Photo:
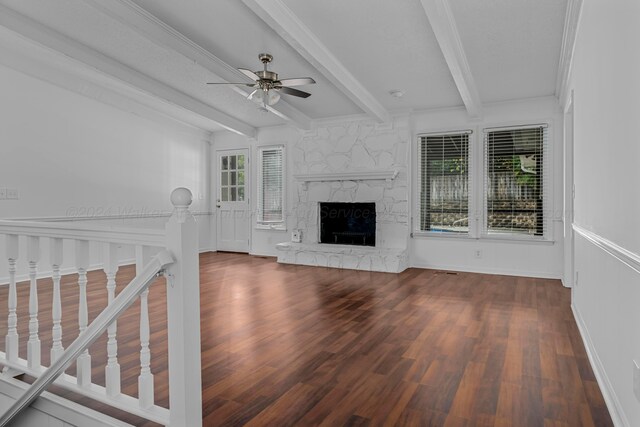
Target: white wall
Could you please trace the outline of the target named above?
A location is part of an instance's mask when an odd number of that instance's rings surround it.
[[[212,136],[211,158],[210,162],[212,168],[210,185],[212,189],[211,194],[215,198],[218,182],[217,157],[216,152],[220,150],[245,148],[249,150],[250,162],[250,177],[248,194],[250,199],[251,211],[251,239],[250,253],[255,255],[276,256],[276,244],[278,243],[290,241],[290,233],[294,223],[290,213],[293,201],[290,190],[286,192],[285,208],[286,230],[268,230],[256,228],[257,195],[257,160],[258,148],[262,146],[283,144],[285,148],[285,186],[287,190],[293,188],[292,175],[292,157],[290,153],[292,145],[303,135],[300,131],[288,126],[279,126],[260,129],[256,138],[248,138],[228,132],[217,132]],[[212,220],[212,240],[211,247],[215,250],[215,229],[216,213],[214,209]]]
[[[640,217],[640,166],[640,144],[637,137],[640,106],[640,3],[636,0],[584,1],[576,42],[570,87],[573,91],[574,131],[574,159],[576,195],[574,208],[575,224],[595,234],[592,240],[576,234],[575,263],[578,279],[573,288],[573,305],[600,381],[600,385],[614,419],[619,425],[640,426],[640,404],[633,392],[633,360],[640,362],[640,309],[640,229],[637,222]]]
[[[551,229],[551,242],[530,242],[479,239],[447,238],[417,236],[410,240],[411,265],[417,267],[434,268],[541,277],[561,278],[563,273],[562,174],[563,157],[562,136],[562,114],[555,97],[542,98],[496,104],[486,106],[483,121],[470,121],[464,109],[450,109],[414,114],[411,134],[412,146],[417,147],[417,134],[422,132],[467,129],[474,129],[472,140],[480,154],[482,128],[491,126],[520,125],[545,122],[549,124],[549,137],[552,173],[549,188],[551,205],[545,209]],[[342,129],[349,125],[358,126],[361,120],[338,119],[319,123],[312,132],[300,132],[286,126],[261,129],[256,139],[249,139],[226,132],[214,133],[211,164],[215,166],[215,150],[233,148],[249,148],[252,157],[256,157],[256,147],[260,145],[284,144],[287,158],[286,176],[287,188],[287,231],[255,229],[255,214],[252,222],[251,254],[277,256],[275,244],[290,240],[290,231],[297,226],[296,206],[300,187],[293,178],[293,174],[307,171],[304,163],[307,159],[299,153],[306,149],[318,151],[318,144],[325,144],[328,151],[335,142],[330,137],[331,130]],[[400,168],[403,174],[413,175],[415,152],[400,155]],[[385,141],[392,141],[396,138],[406,138],[407,131],[401,125],[396,133],[395,129],[377,131]],[[256,180],[255,162],[251,162],[251,183],[255,188]],[[411,189],[407,190],[405,178],[403,191],[409,192],[409,205],[415,197]],[[475,250],[481,250],[483,256],[479,259],[475,258]],[[216,187],[215,170],[212,174],[212,188]],[[252,197],[252,212],[256,212],[255,197]],[[318,167],[327,167],[321,160]],[[406,223],[403,233],[408,234]],[[408,236],[398,236],[405,240]]]
[[[416,267],[434,268],[539,277],[561,278],[563,270],[562,190],[563,186],[562,169],[563,162],[562,131],[562,115],[555,97],[541,98],[487,105],[483,109],[484,119],[471,121],[463,108],[428,112],[414,115],[414,134],[468,129],[474,131],[470,137],[471,156],[482,159],[483,129],[487,127],[549,123],[549,151],[552,171],[548,188],[551,193],[549,199],[551,206],[545,207],[545,217],[550,227],[550,242],[514,241],[494,239],[442,236],[415,236],[411,241],[412,265]],[[482,194],[482,184],[477,186],[476,200],[481,202]],[[417,138],[414,137],[413,158],[416,158]],[[414,190],[412,200],[416,200],[415,188],[417,188],[416,177],[414,172]],[[473,174],[472,179],[481,180],[481,174]],[[480,213],[482,204],[480,203],[474,208]],[[476,258],[476,251],[480,251],[482,257]],[[415,172],[415,159],[411,163]]]
[[[0,218],[22,218],[26,217],[72,219],[79,217],[122,216],[142,217],[136,222],[143,226],[162,226],[162,219],[144,218],[149,214],[170,212],[172,208],[168,197],[174,187],[187,186],[195,196],[191,211],[207,213],[209,209],[208,165],[210,148],[207,134],[167,121],[166,125],[115,108],[31,77],[0,65],[0,118],[0,188],[18,189],[20,200],[0,200]],[[201,247],[209,246],[209,216],[197,216],[201,228]],[[6,277],[6,261],[0,261],[0,279]],[[0,243],[0,260],[6,260],[3,239]],[[25,273],[24,255],[19,262],[19,273]],[[41,264],[45,270],[48,262],[45,256]],[[67,267],[73,252],[67,251]]]

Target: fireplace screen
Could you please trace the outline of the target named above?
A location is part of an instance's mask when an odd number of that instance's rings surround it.
[[[366,246],[375,246],[376,222],[376,216],[375,203],[348,203],[320,202],[319,207],[320,233],[320,243],[339,244]]]

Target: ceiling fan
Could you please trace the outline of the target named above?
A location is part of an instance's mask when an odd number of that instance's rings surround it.
[[[278,102],[280,98],[280,93],[303,98],[308,98],[311,94],[291,87],[309,84],[316,84],[315,80],[309,77],[282,79],[278,79],[278,74],[267,69],[267,64],[273,60],[273,55],[266,53],[261,53],[257,56],[264,65],[264,69],[256,72],[242,68],[237,69],[251,79],[255,81],[254,83],[206,83],[209,84],[229,84],[246,86],[256,88],[247,98],[261,105],[266,109],[267,105],[271,106]]]

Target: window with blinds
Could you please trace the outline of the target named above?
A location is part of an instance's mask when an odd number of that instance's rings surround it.
[[[419,231],[450,233],[469,233],[469,192],[470,188],[469,136],[470,132],[459,132],[457,133],[419,136],[419,149],[420,209],[419,216],[420,220]]]
[[[259,149],[258,194],[258,223],[272,225],[284,222],[284,204],[283,173],[283,146],[276,146],[274,147],[263,147]]]
[[[545,228],[543,211],[545,194],[544,163],[545,147],[547,139],[547,125],[538,125],[528,127],[485,130],[485,193],[486,215],[484,227],[485,233],[499,233],[529,236],[544,236]]]

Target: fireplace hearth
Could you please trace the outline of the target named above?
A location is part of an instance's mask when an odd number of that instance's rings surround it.
[[[362,246],[375,246],[376,236],[376,216],[375,203],[349,203],[327,202],[319,202],[319,212],[320,234],[319,239],[320,243]]]

